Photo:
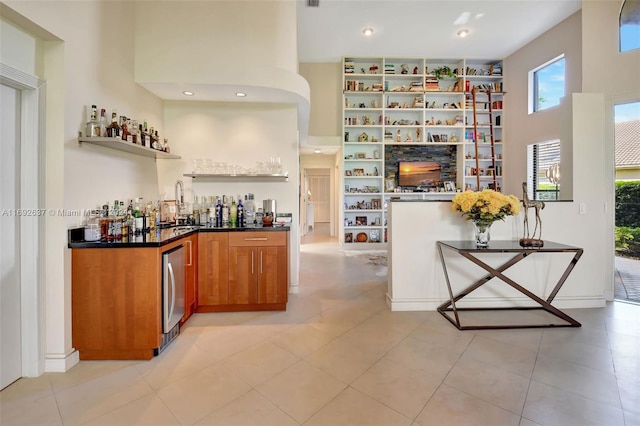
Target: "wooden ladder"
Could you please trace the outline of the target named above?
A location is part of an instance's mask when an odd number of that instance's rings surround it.
[[[473,118],[474,136],[473,138],[475,151],[476,179],[476,190],[480,190],[480,176],[479,172],[480,168],[478,144],[480,143],[480,135],[478,131],[478,115],[489,116],[489,132],[491,148],[491,161],[493,190],[498,190],[496,172],[497,174],[495,147],[495,142],[493,124],[494,123],[492,98],[490,87],[479,91],[477,86],[474,86],[472,90]],[[478,111],[478,102],[486,106],[480,111]],[[483,101],[478,101],[478,95],[487,97]],[[482,143],[486,142],[486,135],[484,135]],[[488,104],[488,110],[486,107]]]

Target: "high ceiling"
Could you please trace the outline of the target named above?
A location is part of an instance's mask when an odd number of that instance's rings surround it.
[[[344,56],[463,58],[472,59],[505,58],[581,9],[582,0],[408,0],[319,0],[319,7],[307,7],[307,0],[297,0],[298,12],[298,58],[300,63],[327,62],[340,62]],[[333,154],[338,150],[315,146],[301,146],[301,154],[311,154],[315,148],[321,148],[323,154]],[[455,34],[461,29],[469,29],[469,35],[461,39]],[[371,37],[363,36],[362,30],[367,27],[375,29]]]
[[[581,9],[581,0],[494,0],[490,1],[440,0],[320,0],[318,7],[308,7],[306,0],[298,0],[298,28],[299,62],[339,62],[343,56],[383,56],[487,58],[505,58],[563,20]],[[361,33],[366,26],[376,30],[371,37],[366,37]],[[456,32],[464,28],[469,30],[469,35],[465,38],[456,37]]]

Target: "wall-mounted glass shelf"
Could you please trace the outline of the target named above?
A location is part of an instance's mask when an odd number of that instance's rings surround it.
[[[87,143],[129,153],[143,156],[156,159],[180,159],[180,156],[172,154],[124,141],[120,139],[105,137],[81,137],[77,140],[81,143]]]
[[[288,173],[278,174],[253,174],[247,173],[245,174],[185,174],[182,176],[194,178],[194,180],[213,181],[250,181],[254,182],[258,181],[277,182],[283,182],[288,180]]]

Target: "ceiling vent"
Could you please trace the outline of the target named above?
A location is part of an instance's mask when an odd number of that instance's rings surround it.
[[[319,5],[319,0],[307,0],[307,5],[311,7],[318,7]]]

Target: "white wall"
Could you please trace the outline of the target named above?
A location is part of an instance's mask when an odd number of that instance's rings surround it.
[[[559,138],[562,130],[562,111],[564,104],[532,114],[528,113],[528,99],[529,95],[528,72],[563,54],[565,58],[565,94],[569,94],[582,91],[582,45],[581,36],[582,30],[581,13],[577,12],[504,60],[504,86],[507,93],[504,100],[505,104],[504,118],[505,122],[505,143],[503,147],[505,160],[504,175],[505,175],[504,192],[522,196],[521,183],[527,181],[527,145]],[[561,171],[565,177],[572,177],[570,156],[564,144],[565,140],[561,140]],[[571,184],[564,179],[562,185],[563,191]],[[571,199],[573,193],[569,192],[563,199]]]
[[[310,87],[312,102],[310,116],[309,135],[319,137],[338,137],[336,143],[341,145],[342,119],[341,120],[342,108],[342,99],[340,87],[342,86],[341,63],[300,63],[300,73],[308,82]],[[332,87],[332,91],[327,89]]]
[[[158,162],[159,190],[169,199],[173,199],[175,182],[180,179],[184,182],[185,200],[192,203],[194,195],[200,196],[230,195],[235,197],[239,194],[255,193],[256,207],[262,207],[262,199],[276,199],[278,212],[289,212],[294,215],[290,236],[290,282],[293,291],[297,291],[298,282],[299,234],[297,226],[299,218],[298,197],[298,152],[296,107],[292,105],[177,101],[166,101],[164,110],[167,135],[173,140],[172,152],[181,156],[182,160]],[[194,181],[182,174],[193,172],[193,159],[210,159],[215,162],[223,162],[249,168],[255,167],[257,162],[267,163],[272,156],[280,158],[284,169],[290,176],[288,182],[243,182],[239,183]]]
[[[87,120],[86,106],[93,103],[110,111],[114,107],[121,114],[147,120],[162,131],[162,101],[133,82],[133,17],[126,2],[5,2],[8,6],[24,17],[25,33],[54,34],[52,38],[42,42],[42,52],[33,59],[38,77],[47,81],[47,112],[45,176],[45,208],[66,210],[91,208],[114,200],[142,196],[148,199],[157,198],[158,190],[156,167],[153,160],[106,149],[78,145],[78,132]],[[71,341],[71,307],[70,252],[67,248],[67,228],[81,224],[82,218],[55,215],[46,217],[45,233],[46,259],[44,276],[46,281],[46,370],[59,371],[69,368],[76,358]]]

